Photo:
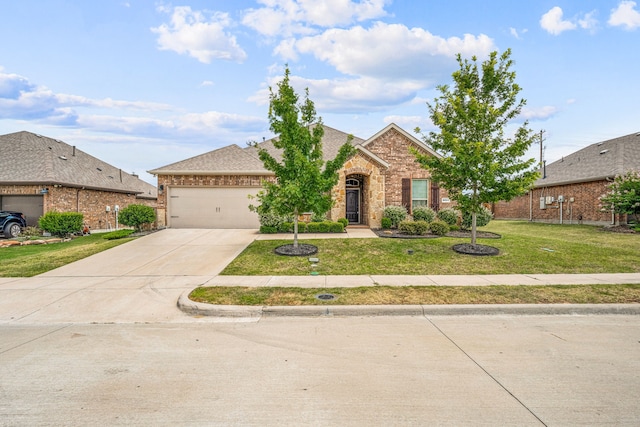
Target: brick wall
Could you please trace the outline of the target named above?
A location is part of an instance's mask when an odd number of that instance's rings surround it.
[[[528,220],[532,217],[533,221],[559,223],[561,215],[560,204],[557,200],[559,196],[563,196],[566,202],[562,203],[562,223],[611,224],[612,216],[610,211],[602,212],[599,199],[607,190],[607,180],[570,184],[551,187],[536,188],[531,195],[521,196],[509,202],[498,202],[493,207],[495,219],[511,219]],[[547,205],[545,210],[540,208],[540,197],[553,197],[555,201]],[[626,222],[626,217],[616,215],[615,222]],[[573,203],[569,200],[573,198]]]
[[[412,145],[409,139],[394,129],[391,129],[365,147],[374,154],[389,163],[389,168],[384,171],[385,181],[385,205],[402,205],[402,178],[421,179],[427,179],[431,176],[428,171],[422,168],[416,160],[415,156],[409,151],[409,147]]]

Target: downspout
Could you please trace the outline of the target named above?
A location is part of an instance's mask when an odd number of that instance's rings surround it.
[[[532,222],[533,220],[533,189],[531,189],[529,193],[530,195],[530,216],[529,221]]]

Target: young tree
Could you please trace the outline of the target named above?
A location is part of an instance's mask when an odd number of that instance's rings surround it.
[[[138,231],[140,231],[143,224],[152,223],[156,220],[156,215],[154,210],[151,206],[132,204],[120,210],[118,217],[121,224],[125,225],[132,226]]]
[[[448,189],[451,198],[457,202],[459,209],[472,213],[472,245],[476,245],[476,215],[482,208],[483,204],[503,200],[507,201],[527,191],[538,176],[538,172],[532,169],[536,159],[521,160],[535,138],[526,121],[516,130],[512,138],[505,137],[505,128],[510,121],[518,116],[526,101],[516,98],[521,89],[515,82],[515,72],[509,70],[514,62],[510,59],[511,50],[507,50],[500,56],[494,51],[479,67],[475,56],[471,61],[463,60],[459,53],[457,59],[460,69],[453,73],[454,88],[444,85],[438,86],[441,95],[428,105],[431,120],[440,132],[433,131],[423,136],[424,141],[443,157],[430,156],[414,151],[418,162],[431,172],[432,179]]]
[[[281,215],[292,215],[294,220],[294,249],[298,250],[298,215],[305,212],[325,213],[332,207],[331,190],[338,182],[338,171],[355,151],[351,143],[353,136],[349,136],[333,160],[324,162],[321,142],[324,132],[321,118],[317,118],[314,104],[309,98],[307,88],[303,102],[298,103],[299,98],[290,84],[288,66],[285,71],[284,79],[277,84],[277,90],[270,89],[270,104],[268,116],[271,130],[278,136],[272,141],[275,147],[282,150],[282,158],[281,163],[263,148],[259,148],[259,156],[267,170],[273,171],[276,177],[276,182],[264,182],[264,190],[257,196],[261,204],[258,210],[264,212],[270,210]]]
[[[640,218],[640,171],[630,171],[625,174],[616,176],[613,181],[608,187],[608,193],[600,198],[603,209],[612,210],[616,213],[632,215],[637,222]]]

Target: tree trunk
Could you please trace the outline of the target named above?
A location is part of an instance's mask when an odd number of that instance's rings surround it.
[[[472,228],[471,239],[471,243],[474,247],[476,244],[476,235],[477,229],[476,231],[477,225],[477,214],[478,213],[474,212],[472,214]]]
[[[298,212],[296,208],[294,211],[294,241],[293,245],[295,249],[298,249]]]

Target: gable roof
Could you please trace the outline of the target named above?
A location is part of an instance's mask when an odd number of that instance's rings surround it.
[[[157,195],[156,187],[140,179],[135,175],[129,174],[76,148],[61,141],[24,131],[0,136],[0,184],[21,185],[50,185],[57,184],[69,187],[83,188],[136,194],[141,198],[156,199]]]
[[[632,170],[640,170],[640,133],[632,134],[590,145],[546,166],[546,178],[540,177],[533,186],[539,187],[601,180],[623,174]]]
[[[272,171],[266,170],[258,155],[258,147],[264,149],[277,160],[281,160],[282,150],[276,148],[273,143],[276,137],[252,146],[241,148],[235,144],[221,148],[181,161],[148,171],[150,173],[156,175],[166,175],[170,174],[179,175],[232,175],[236,174],[251,175],[273,175]],[[340,148],[347,140],[348,134],[324,125],[324,134],[322,140],[323,157],[325,161],[335,158]],[[351,143],[356,147],[361,144],[364,140],[360,138],[354,137]]]
[[[394,123],[390,123],[390,124],[365,141],[361,144],[365,147],[378,138],[387,132],[392,129],[396,131],[402,135],[409,140],[412,144],[416,146],[422,150],[434,156],[441,158],[442,156],[416,137],[410,134],[400,127]]]

